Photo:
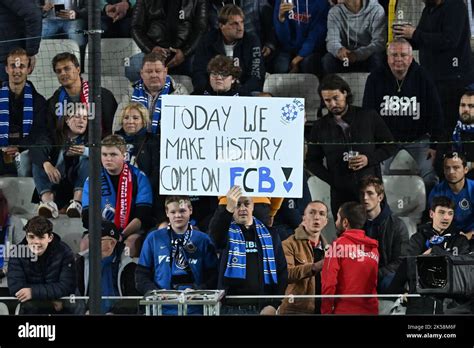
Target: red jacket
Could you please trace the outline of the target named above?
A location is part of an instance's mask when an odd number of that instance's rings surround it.
[[[374,294],[377,294],[376,288],[377,286],[379,254],[377,241],[366,236],[364,230],[345,230],[340,237],[335,241],[327,251],[324,262],[322,272],[322,295]],[[376,297],[370,298],[358,298],[330,298],[322,300],[321,310],[321,314],[378,314],[378,300]]]

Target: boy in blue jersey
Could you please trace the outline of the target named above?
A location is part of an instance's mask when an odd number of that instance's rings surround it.
[[[103,220],[112,221],[121,231],[121,237],[130,249],[130,257],[138,257],[142,232],[148,229],[152,212],[152,188],[146,175],[136,167],[125,162],[126,146],[125,140],[120,135],[109,135],[103,139],[101,150],[102,169],[101,174],[101,211]],[[84,184],[82,201],[83,211],[82,219],[84,227],[88,229],[89,191],[89,177]],[[81,251],[88,249],[88,242],[81,242]]]
[[[165,211],[170,222],[167,227],[151,232],[145,240],[140,256],[135,276],[137,290],[143,295],[153,290],[163,289],[172,290],[199,289],[215,289],[217,284],[217,257],[214,245],[208,235],[192,228],[189,222],[192,211],[192,206],[188,196],[168,196],[165,201]],[[177,306],[163,306],[163,314],[177,314]],[[200,312],[200,308],[194,308],[190,306],[187,313],[195,314]]]
[[[445,180],[434,187],[429,196],[429,205],[431,206],[434,197],[441,196],[445,196],[452,200],[455,204],[454,213],[454,224],[457,229],[466,234],[469,239],[474,232],[474,209],[473,205],[474,199],[474,181],[465,177],[468,171],[466,158],[463,154],[455,152],[445,154],[443,163]]]

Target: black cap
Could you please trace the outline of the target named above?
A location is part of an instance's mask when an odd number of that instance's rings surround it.
[[[102,237],[111,237],[117,240],[119,240],[120,236],[120,230],[113,222],[104,220],[103,222],[102,220]]]

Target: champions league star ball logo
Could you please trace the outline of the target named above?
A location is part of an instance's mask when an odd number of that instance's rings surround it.
[[[302,113],[304,113],[304,104],[300,101],[296,99],[294,99],[292,103],[288,103],[284,105],[281,109],[282,114],[281,115],[281,120],[284,124],[288,124],[292,122],[297,119],[300,115]]]

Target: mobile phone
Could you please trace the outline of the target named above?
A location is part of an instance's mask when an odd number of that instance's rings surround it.
[[[65,5],[63,4],[56,4],[55,3],[54,8],[55,13],[59,13],[60,11],[65,10]]]
[[[393,22],[392,24],[392,28],[406,26],[404,25],[409,25],[412,23],[405,21],[396,21],[398,22]]]
[[[172,59],[173,59],[176,54],[176,52],[169,50],[168,53],[168,55],[165,61],[165,66],[167,66]]]

